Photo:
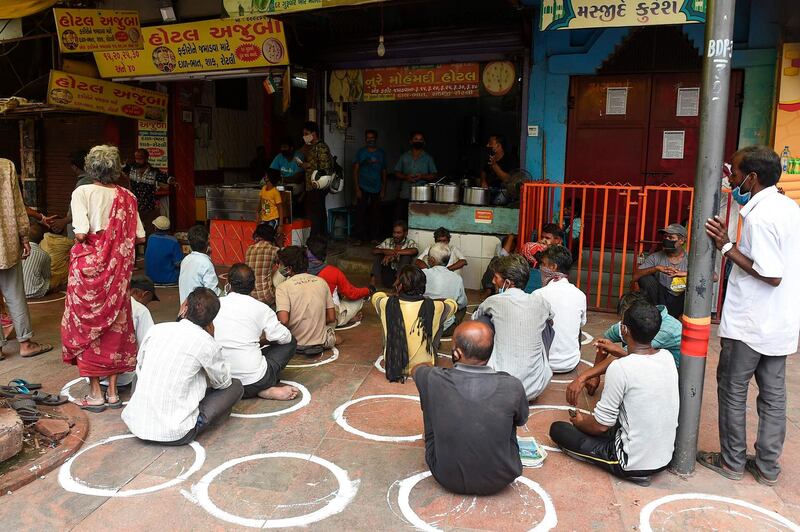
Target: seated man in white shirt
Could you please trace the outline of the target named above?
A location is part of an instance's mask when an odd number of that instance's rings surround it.
[[[168,322],[154,325],[139,349],[137,361],[137,387],[130,401],[122,413],[122,420],[137,438],[165,445],[186,445],[211,426],[228,417],[232,408],[242,396],[243,388],[240,380],[231,378],[229,367],[222,355],[221,349],[214,339],[214,320],[220,309],[219,297],[210,289],[198,287],[189,294],[181,307],[178,322]]]
[[[222,355],[231,368],[231,377],[241,381],[244,390],[243,399],[257,398],[277,400],[293,400],[299,392],[294,386],[278,386],[280,374],[294,354],[297,345],[289,330],[279,322],[274,311],[267,305],[248,295],[255,289],[255,273],[247,264],[239,263],[233,265],[228,273],[228,295],[221,299],[219,312],[214,321],[215,339],[222,349]],[[261,347],[262,336],[269,344]]]
[[[651,475],[668,467],[672,458],[678,421],[679,401],[678,375],[672,355],[666,350],[653,348],[651,343],[661,327],[661,312],[648,302],[636,302],[626,311],[620,328],[624,339],[628,346],[628,353],[620,358],[607,357],[605,361],[589,371],[593,376],[605,373],[605,386],[600,400],[595,407],[593,415],[570,411],[571,423],[561,421],[553,423],[550,428],[550,436],[560,449],[573,458],[593,464],[620,478],[645,486],[651,483]],[[569,386],[566,401],[575,406],[582,386]]]
[[[468,264],[464,255],[458,247],[450,245],[451,235],[449,231],[444,227],[440,227],[433,233],[435,244],[441,244],[448,246],[451,251],[450,257],[445,265],[449,270],[458,272],[460,276],[460,270]],[[419,268],[424,270],[429,267],[427,260],[432,246],[428,246],[417,258],[415,263]]]
[[[553,373],[566,373],[572,371],[579,364],[581,353],[581,327],[587,323],[587,304],[585,294],[569,282],[568,275],[573,262],[570,251],[562,245],[552,245],[543,252],[540,269],[543,287],[538,291],[549,303],[554,314],[553,323],[555,335],[549,351],[549,363]]]
[[[453,332],[463,319],[466,312],[467,302],[463,279],[459,275],[444,265],[451,261],[452,248],[443,243],[437,243],[430,247],[427,256],[427,268],[422,270],[426,277],[426,287],[425,296],[435,300],[453,299],[457,303],[458,309],[454,316],[447,319],[443,325],[443,337],[451,337]]]
[[[184,258],[180,265],[179,283],[179,299],[182,304],[189,293],[198,287],[204,287],[209,289],[219,296],[221,292],[218,286],[218,277],[210,257],[209,234],[205,226],[195,225],[189,229],[187,236],[192,252]]]
[[[138,345],[141,346],[146,336],[150,329],[154,324],[151,314],[147,307],[152,301],[160,301],[155,291],[155,287],[153,282],[148,276],[136,276],[131,279],[130,287],[131,295],[131,312],[133,320],[135,333]],[[119,375],[117,379],[117,388],[131,385],[135,381],[136,375],[136,371],[131,371]],[[101,380],[101,386],[108,387],[108,378]]]

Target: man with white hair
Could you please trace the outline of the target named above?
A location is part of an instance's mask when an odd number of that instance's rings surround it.
[[[439,242],[430,247],[426,257],[428,267],[422,270],[426,277],[426,287],[425,296],[434,299],[451,299],[457,301],[458,311],[443,324],[443,337],[450,337],[456,326],[461,323],[466,312],[467,300],[463,280],[458,274],[447,267],[451,256],[451,249],[447,244]]]

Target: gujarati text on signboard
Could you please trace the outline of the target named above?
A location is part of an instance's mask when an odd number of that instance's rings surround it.
[[[167,135],[168,129],[168,125],[166,121],[143,120],[138,120],[138,148],[147,150],[149,155],[148,161],[153,167],[166,172],[168,168],[168,140]]]
[[[142,76],[267,67],[288,64],[289,59],[283,24],[278,20],[263,16],[256,16],[236,19],[211,20],[143,28],[144,46],[143,51],[102,52],[94,54],[101,76],[106,78]]]
[[[480,74],[480,63],[459,63],[455,64],[403,67],[392,67],[356,70],[336,70],[331,73],[329,88],[329,97],[336,102],[349,102],[362,101],[366,102],[429,99],[473,98],[479,96],[481,79]]]
[[[138,119],[165,121],[167,116],[167,107],[168,95],[164,93],[118,83],[51,70],[49,81],[47,99],[48,103],[62,107],[114,115]]]
[[[122,50],[140,50],[144,47],[138,11],[95,10],[91,9],[63,9],[55,8],[53,10],[60,49],[62,53],[92,52]]]
[[[387,0],[224,0],[223,4],[226,12],[232,17],[259,14],[269,14],[274,15],[301,11],[305,11],[343,6],[369,4],[382,2]]]
[[[541,10],[540,27],[541,31],[607,27],[632,27],[671,24],[698,23],[705,22],[706,0],[652,0],[648,1],[624,0],[543,0]]]

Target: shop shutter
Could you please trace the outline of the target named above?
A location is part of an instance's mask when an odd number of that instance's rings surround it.
[[[69,155],[74,151],[81,149],[87,150],[96,145],[106,143],[119,144],[122,160],[132,158],[136,140],[136,124],[135,120],[97,115],[69,115],[45,119],[42,127],[41,158],[41,168],[44,185],[44,204],[45,212],[62,216],[66,214],[75,182],[75,177],[70,170]],[[116,130],[119,134],[116,140]]]

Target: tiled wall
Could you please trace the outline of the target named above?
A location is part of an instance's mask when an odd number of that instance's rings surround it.
[[[466,257],[468,264],[460,272],[464,280],[465,288],[470,289],[480,289],[480,283],[482,276],[495,254],[496,248],[500,243],[500,239],[493,235],[458,234],[454,232],[451,236],[451,245],[459,248]],[[409,229],[409,237],[417,243],[420,252],[434,243],[433,232],[429,231]]]

